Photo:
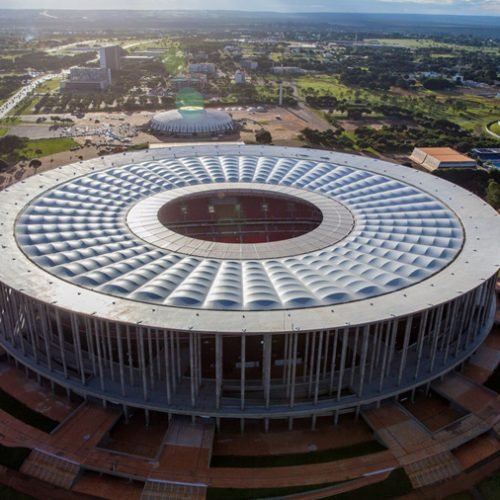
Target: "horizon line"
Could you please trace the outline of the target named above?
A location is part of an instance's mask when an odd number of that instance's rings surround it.
[[[465,14],[443,13],[409,12],[395,12],[355,11],[351,12],[345,11],[326,10],[310,11],[290,11],[268,10],[256,10],[226,9],[222,8],[212,9],[208,8],[204,9],[187,8],[183,9],[165,7],[153,9],[131,8],[131,7],[123,9],[115,8],[42,8],[17,7],[0,7],[0,11],[24,11],[47,12],[63,12],[67,11],[78,12],[78,11],[85,12],[156,12],[160,11],[179,12],[199,12],[244,13],[249,14],[253,13],[305,15],[316,14],[366,15],[382,15],[425,16],[434,17],[438,16],[455,17],[500,17],[500,13],[469,13]]]

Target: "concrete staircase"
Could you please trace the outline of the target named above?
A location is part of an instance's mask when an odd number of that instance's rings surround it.
[[[404,466],[404,468],[409,477],[414,488],[418,488],[446,480],[454,476],[459,474],[462,470],[458,462],[451,452],[447,451],[442,452],[425,458]]]
[[[206,486],[202,485],[186,483],[180,483],[156,480],[148,480],[145,484],[140,500],[204,500],[206,497]]]
[[[24,462],[21,468],[21,472],[57,486],[69,490],[73,485],[80,471],[80,466],[78,463],[35,449]]]

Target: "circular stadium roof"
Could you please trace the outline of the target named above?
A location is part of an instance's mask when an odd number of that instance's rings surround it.
[[[228,133],[234,130],[234,123],[231,117],[226,112],[207,109],[197,106],[185,106],[178,109],[159,113],[155,115],[150,122],[149,126],[151,130],[168,135],[207,135]]]
[[[339,324],[362,323],[406,313],[449,299],[483,282],[500,262],[494,246],[500,236],[498,214],[471,193],[427,174],[373,159],[314,150],[226,145],[181,147],[105,157],[49,171],[12,186],[2,194],[5,225],[15,227],[15,237],[6,230],[0,237],[7,258],[18,261],[2,271],[4,280],[31,295],[53,301],[64,307],[104,317],[112,315],[124,321],[168,325],[173,328],[227,331],[274,331],[295,328],[328,328]],[[171,231],[157,219],[159,210],[168,200],[189,193],[244,189],[300,196],[320,209],[324,218],[316,229],[294,239],[254,244],[228,244],[199,240]]]

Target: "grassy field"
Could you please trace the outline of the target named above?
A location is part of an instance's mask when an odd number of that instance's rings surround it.
[[[211,464],[212,467],[279,467],[308,464],[323,463],[371,454],[386,450],[386,448],[375,441],[369,441],[342,448],[306,453],[282,455],[248,456],[213,456]]]
[[[39,93],[43,94],[52,92],[59,89],[61,78],[55,78],[47,81],[37,87],[36,92]]]
[[[499,54],[500,49],[493,47],[481,47],[481,48],[472,46],[439,42],[433,40],[425,39],[395,38],[377,38],[375,39],[366,39],[365,42],[370,43],[378,43],[382,45],[397,46],[412,49],[422,49],[426,48],[433,49],[448,49],[455,50],[476,51],[480,50]]]
[[[74,147],[78,146],[78,143],[71,138],[55,138],[51,139],[37,139],[29,140],[26,146],[18,152],[19,154],[29,159],[37,157],[42,157],[69,150]]]
[[[27,114],[31,114],[35,113],[34,109],[33,109],[35,105],[40,101],[40,97],[30,95],[17,104],[9,113],[10,116]]]
[[[35,497],[32,497],[19,492],[9,487],[4,485],[0,485],[0,498],[3,500],[28,500],[35,499]]]
[[[356,490],[351,492],[343,493],[328,498],[343,500],[349,500],[370,499],[379,500],[399,497],[410,492],[412,488],[410,481],[403,469],[396,469],[383,481]],[[340,482],[327,484],[299,487],[256,489],[240,489],[208,488],[206,496],[207,500],[221,500],[258,499],[278,497],[282,497],[295,494],[302,492],[313,491],[340,484]]]
[[[279,488],[244,489],[222,488],[208,488],[206,499],[209,500],[251,500],[286,496],[334,486],[342,482],[335,482],[337,483],[332,483],[310,486],[289,487]]]
[[[36,158],[40,158],[55,154],[60,152],[67,151],[79,145],[71,138],[53,138],[51,139],[36,139],[28,140],[23,147],[10,152],[4,155],[0,155],[0,159],[4,160],[11,164],[17,163],[19,160],[24,158],[28,160]]]
[[[9,468],[17,470],[19,469],[26,458],[30,454],[31,450],[27,448],[15,447],[9,447],[0,445],[0,464]],[[0,498],[4,498],[0,493]]]
[[[478,484],[477,487],[482,497],[486,500],[497,500],[500,495],[500,470],[498,472],[489,477]]]
[[[479,96],[463,95],[457,91],[435,92],[422,89],[412,92],[407,95],[402,95],[392,92],[372,91],[368,89],[357,89],[348,87],[340,82],[336,76],[328,75],[301,76],[295,80],[300,95],[303,99],[308,93],[327,94],[337,98],[351,101],[358,99],[369,105],[375,105],[384,103],[407,109],[412,109],[436,118],[449,120],[458,124],[464,128],[484,135],[486,125],[500,118],[500,104],[495,100]]]
[[[492,124],[489,128],[492,132],[498,135],[500,135],[500,121],[495,122],[497,123]]]
[[[0,389],[0,408],[11,415],[27,424],[37,428],[45,432],[50,432],[59,424],[56,421],[30,408],[7,393]]]
[[[301,97],[304,97],[308,88],[320,94],[328,94],[340,99],[350,99],[358,96],[361,98],[369,100],[373,99],[377,97],[376,93],[369,92],[362,89],[353,89],[339,82],[337,76],[327,75],[308,76],[310,75],[298,77],[295,81]]]

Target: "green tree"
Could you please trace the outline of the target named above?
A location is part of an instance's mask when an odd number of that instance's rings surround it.
[[[500,183],[493,181],[495,180],[490,180],[487,187],[486,192],[486,201],[496,209],[500,209]]]
[[[255,137],[257,143],[262,144],[270,144],[272,141],[272,137],[270,132],[264,129],[261,129],[256,132]]]

